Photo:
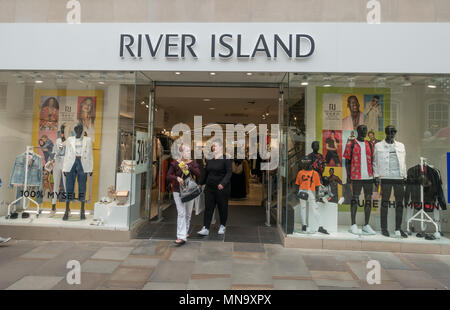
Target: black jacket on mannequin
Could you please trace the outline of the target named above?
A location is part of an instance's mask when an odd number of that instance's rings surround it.
[[[425,211],[433,211],[434,207],[439,207],[443,210],[447,210],[440,172],[436,169],[429,166],[425,165],[424,173],[422,173],[420,164],[415,166],[407,170],[407,181],[405,197],[405,205],[409,207],[409,204],[418,205],[420,210],[421,197],[420,199],[420,185],[424,184],[424,197]],[[427,208],[427,205],[432,206]]]

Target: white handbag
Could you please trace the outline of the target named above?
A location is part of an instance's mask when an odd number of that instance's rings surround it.
[[[202,190],[202,193],[197,197],[196,197],[194,202],[195,208],[195,215],[199,215],[201,213],[205,210],[205,200],[204,193]]]

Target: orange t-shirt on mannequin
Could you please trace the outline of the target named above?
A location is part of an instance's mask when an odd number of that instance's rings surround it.
[[[321,185],[320,181],[320,177],[317,171],[313,170],[307,171],[309,170],[300,170],[298,173],[296,180],[296,184],[299,185],[299,189],[302,190],[306,190],[315,192],[316,188],[317,187]],[[311,183],[311,177],[313,178]]]

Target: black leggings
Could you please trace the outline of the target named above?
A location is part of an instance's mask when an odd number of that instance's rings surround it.
[[[364,205],[365,221],[365,225],[368,225],[369,223],[371,211],[371,200],[374,181],[372,180],[352,180],[352,186],[353,192],[352,190],[351,213],[351,219],[352,225],[356,224],[356,219],[357,209],[360,204],[359,201],[359,197],[363,188],[364,192]]]
[[[216,190],[206,189],[204,193],[205,195],[205,206],[204,225],[206,229],[209,229],[211,224],[212,219],[216,205],[218,206],[220,221],[220,225],[226,226],[227,219],[228,215],[228,200],[230,195],[230,191],[231,187],[229,185],[222,190]]]

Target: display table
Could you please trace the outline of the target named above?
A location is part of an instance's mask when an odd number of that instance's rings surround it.
[[[124,205],[117,205],[117,201],[109,203],[103,203],[99,202],[95,203],[94,212],[94,219],[103,220],[105,226],[111,226],[123,228],[128,228],[130,208],[130,204],[128,203]]]

